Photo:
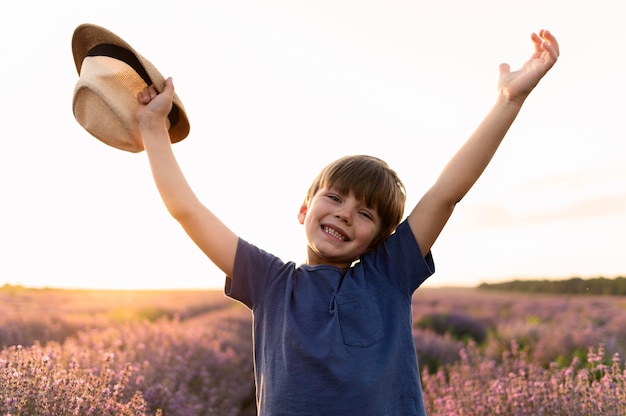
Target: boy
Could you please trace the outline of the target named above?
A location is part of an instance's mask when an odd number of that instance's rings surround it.
[[[419,285],[435,271],[430,249],[458,203],[482,174],[518,113],[527,96],[558,59],[559,49],[556,39],[545,29],[531,35],[535,52],[519,71],[511,72],[508,64],[500,64],[497,102],[476,130],[446,166],[435,183],[417,204],[406,220],[401,222],[405,200],[403,187],[396,175],[383,161],[370,156],[354,156],[343,158],[326,167],[314,181],[298,214],[308,242],[306,264],[298,266],[291,262],[286,263],[239,238],[199,201],[187,183],[174,157],[167,131],[167,115],[171,107],[174,90],[171,77],[160,94],[151,86],[138,95],[140,107],[136,116],[156,184],[167,209],[204,253],[226,274],[225,294],[244,303],[254,312],[254,355],[258,411],[260,415],[425,415],[411,324],[411,296]]]

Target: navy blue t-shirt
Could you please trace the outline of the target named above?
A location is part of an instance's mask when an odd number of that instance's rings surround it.
[[[225,294],[248,306],[253,312],[254,358],[259,416],[318,416],[367,415],[384,416],[425,415],[419,372],[412,333],[411,298],[418,286],[435,271],[430,252],[424,259],[406,219],[389,238],[346,271],[329,265],[309,266],[286,262],[240,239],[238,244],[233,276],[226,279]]]

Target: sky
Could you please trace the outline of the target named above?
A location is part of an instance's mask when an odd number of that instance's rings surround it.
[[[561,58],[528,99],[487,171],[460,204],[433,248],[436,270],[425,286],[468,286],[514,279],[626,276],[626,167],[624,149],[626,35],[619,3],[612,0],[444,1],[356,0],[106,1],[37,1],[11,2],[0,17],[2,99],[0,103],[3,131],[0,150],[0,282],[36,287],[150,289],[223,287],[224,275],[200,252],[166,211],[153,184],[145,153],[128,153],[103,144],[80,127],[72,115],[72,92],[78,79],[71,52],[71,34],[81,22],[102,25],[124,39],[173,81],[190,119],[191,135],[173,147],[180,165],[202,202],[243,238],[288,261],[303,262],[306,252],[304,233],[295,216],[311,181],[324,165],[346,154],[371,154],[386,160],[407,186],[407,214],[436,179],[442,168],[495,103],[498,65],[506,61],[516,70],[533,52],[529,34],[543,28],[551,30],[561,45]]]

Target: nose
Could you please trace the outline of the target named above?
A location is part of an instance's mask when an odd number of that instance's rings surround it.
[[[349,208],[345,206],[343,206],[337,210],[335,214],[336,218],[340,220],[342,222],[348,225],[350,225],[352,221],[352,214]]]

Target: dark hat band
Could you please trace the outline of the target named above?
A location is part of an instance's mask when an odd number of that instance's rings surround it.
[[[107,56],[121,61],[129,65],[144,81],[149,87],[153,82],[144,67],[134,53],[127,49],[113,44],[99,44],[90,49],[87,53],[87,56]],[[171,128],[177,124],[179,120],[179,108],[174,104],[168,116]]]

